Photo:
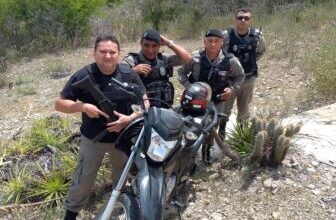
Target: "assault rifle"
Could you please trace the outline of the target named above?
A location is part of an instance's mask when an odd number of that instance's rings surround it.
[[[110,101],[101,91],[98,87],[98,86],[93,83],[90,76],[86,76],[86,77],[79,81],[71,85],[75,87],[75,88],[79,88],[84,90],[90,93],[91,95],[98,104],[100,109],[104,112],[110,117],[106,119],[105,117],[100,115],[99,119],[105,124],[117,120],[117,118],[114,114],[113,112],[116,108],[116,104]],[[96,142],[100,140],[102,138],[107,134],[107,130],[105,129],[93,138],[93,141]]]
[[[106,97],[99,88],[98,85],[95,85],[92,80],[90,76],[86,76],[86,77],[79,81],[71,85],[75,87],[75,88],[79,88],[84,90],[90,93],[96,102],[98,103],[99,109],[106,113],[106,114],[110,117],[106,119],[104,116],[100,116],[99,118],[104,124],[112,122],[117,120],[119,118],[118,117],[114,115],[113,111],[116,109],[117,105],[116,103],[111,102],[111,100]],[[137,95],[142,92],[134,86],[126,83],[122,83],[117,80],[113,78],[111,78],[110,82],[117,86],[131,97],[133,101],[137,102]],[[92,139],[95,143],[101,139],[108,133],[106,129],[104,129],[97,135]]]

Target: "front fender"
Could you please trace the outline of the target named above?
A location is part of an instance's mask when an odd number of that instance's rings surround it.
[[[136,164],[138,168],[137,177],[137,184],[139,192],[140,204],[141,213],[144,220],[159,220],[163,219],[163,210],[165,197],[164,194],[164,170],[161,164],[157,164],[153,165],[151,164],[149,165],[146,159],[141,157],[137,157]]]

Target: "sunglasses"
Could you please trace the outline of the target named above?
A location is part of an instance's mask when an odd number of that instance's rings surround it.
[[[243,20],[247,21],[251,19],[251,17],[247,16],[239,16],[237,17],[236,18],[236,19],[242,21]]]

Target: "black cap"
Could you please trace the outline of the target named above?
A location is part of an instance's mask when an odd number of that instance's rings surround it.
[[[219,38],[223,39],[223,35],[222,31],[221,31],[217,29],[212,29],[208,30],[205,34],[205,37],[219,37]]]
[[[159,32],[153,29],[148,29],[150,30],[146,30],[142,35],[141,40],[144,39],[148,40],[153,41],[160,44],[161,39],[160,34]]]

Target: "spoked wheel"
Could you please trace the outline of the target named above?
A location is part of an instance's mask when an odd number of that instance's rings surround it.
[[[136,220],[141,219],[140,216],[140,212],[138,204],[135,197],[127,193],[121,193],[116,204],[109,219],[112,220]],[[108,201],[106,203],[95,218],[96,219],[101,219],[102,216]]]
[[[117,220],[127,220],[130,218],[127,218],[127,209],[124,205],[124,204],[118,201],[116,204],[111,216],[110,219]]]

